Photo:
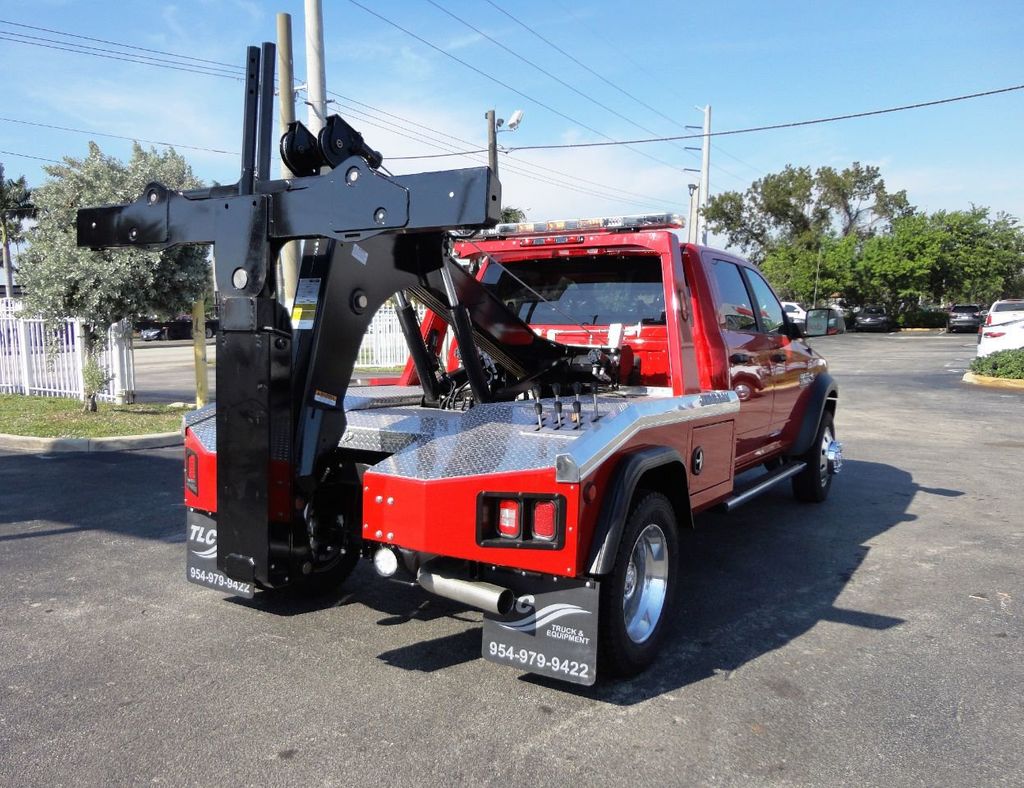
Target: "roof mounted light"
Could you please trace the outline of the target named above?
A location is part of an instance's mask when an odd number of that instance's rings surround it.
[[[542,222],[508,223],[497,224],[494,228],[483,231],[482,235],[490,237],[499,237],[580,231],[649,229],[680,228],[684,226],[684,220],[680,215],[669,213],[617,216],[564,220],[557,220]]]

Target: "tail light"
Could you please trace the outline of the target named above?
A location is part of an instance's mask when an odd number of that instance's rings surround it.
[[[188,490],[198,496],[198,456],[196,452],[190,449],[186,449],[185,456],[185,483]]]
[[[551,501],[540,501],[535,504],[533,511],[533,516],[532,531],[534,538],[549,541],[554,540],[557,530],[557,522],[555,504]]]
[[[984,325],[988,326],[992,325],[992,314],[990,313],[986,316]]]
[[[984,332],[983,335],[986,338],[997,338],[1005,336],[1005,332],[999,331],[994,331],[990,332]]]
[[[566,499],[560,495],[524,492],[481,492],[477,498],[477,544],[484,547],[509,547],[557,550],[564,546],[566,533]]]
[[[518,502],[513,500],[502,500],[499,506],[498,515],[498,532],[501,537],[514,539],[520,537],[520,519],[519,514],[520,508]]]

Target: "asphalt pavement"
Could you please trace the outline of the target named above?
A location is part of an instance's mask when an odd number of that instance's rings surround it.
[[[521,674],[480,659],[480,614],[421,592],[386,583],[362,565],[339,594],[316,603],[261,597],[242,603],[185,583],[180,454],[176,449],[95,455],[0,455],[0,785],[246,784],[529,785],[1018,785],[1024,782],[1024,631],[1022,603],[1024,392],[981,389],[959,381],[974,352],[974,337],[936,334],[848,335],[813,341],[830,360],[841,388],[837,428],[848,462],[824,505],[797,504],[783,486],[729,515],[705,514],[685,540],[683,603],[674,635],[659,662],[637,679],[579,688]]]
[[[140,402],[191,402],[195,400],[196,384],[193,346],[191,341],[163,341],[143,342],[136,339],[134,356],[136,387],[136,400]],[[215,341],[211,340],[206,343],[208,366],[207,378],[210,398],[214,398],[216,390],[216,376],[215,371],[216,349]]]

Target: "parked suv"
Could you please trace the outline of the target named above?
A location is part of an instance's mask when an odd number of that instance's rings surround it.
[[[890,331],[893,326],[893,321],[883,306],[871,305],[865,307],[855,316],[854,327],[854,331],[879,331],[886,332]]]
[[[982,306],[975,304],[954,304],[949,311],[947,321],[947,332],[952,333],[966,330],[974,332],[982,325]]]

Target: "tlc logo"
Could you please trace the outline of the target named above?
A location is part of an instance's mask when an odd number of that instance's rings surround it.
[[[216,544],[216,539],[217,531],[213,528],[207,528],[193,523],[190,527],[190,533],[189,540],[193,542],[204,544],[212,546]]]

